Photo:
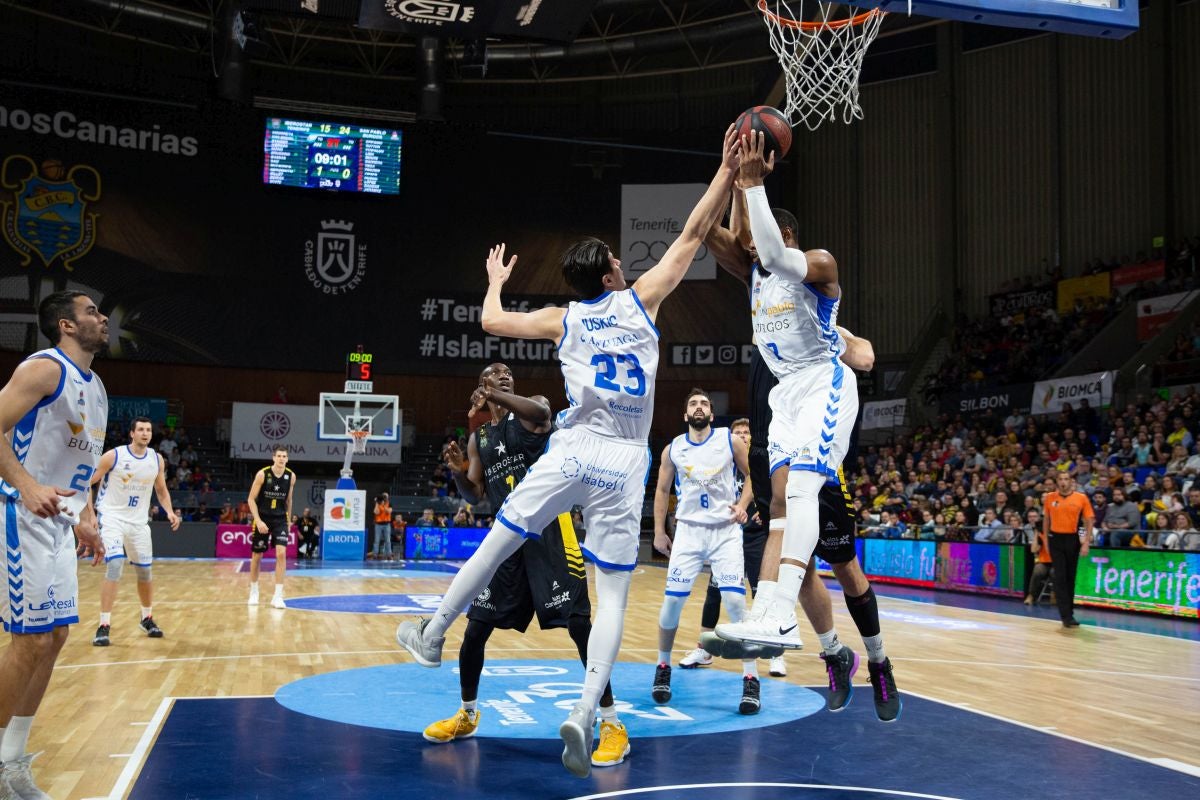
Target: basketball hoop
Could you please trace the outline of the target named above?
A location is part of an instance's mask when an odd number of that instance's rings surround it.
[[[364,454],[366,451],[366,446],[370,432],[369,428],[361,430],[352,430],[347,432],[351,436],[352,450],[353,454]]]
[[[877,35],[885,13],[877,8],[864,11],[854,7],[825,2],[817,2],[813,20],[803,20],[804,0],[793,0],[799,13],[793,11],[785,0],[757,0],[770,34],[770,43],[784,71],[787,99],[783,112],[795,126],[801,122],[810,130],[815,130],[824,121],[840,118],[846,124],[863,117],[859,101],[859,78],[865,53]]]

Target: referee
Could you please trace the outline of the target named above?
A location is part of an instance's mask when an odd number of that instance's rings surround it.
[[[1094,513],[1090,502],[1085,494],[1077,490],[1074,478],[1064,471],[1057,475],[1057,491],[1049,492],[1044,499],[1043,528],[1051,557],[1053,572],[1053,583],[1063,628],[1074,628],[1080,626],[1074,617],[1074,597],[1077,566],[1080,556],[1087,556],[1093,533]],[[1036,541],[1031,548],[1035,555],[1041,547]],[[1082,523],[1085,533],[1080,537],[1079,530]]]

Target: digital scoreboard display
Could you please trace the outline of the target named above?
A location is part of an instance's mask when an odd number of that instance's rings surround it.
[[[263,183],[273,185],[392,195],[398,195],[402,146],[402,132],[398,130],[366,127],[339,123],[301,121],[270,117],[266,122],[264,141]]]

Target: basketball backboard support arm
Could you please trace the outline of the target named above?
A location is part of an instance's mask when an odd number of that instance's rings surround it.
[[[911,14],[1008,27],[1018,27],[1068,34],[1118,39],[1122,39],[1139,29],[1139,0],[911,0]],[[853,5],[865,8],[879,8],[887,12],[908,13],[910,0],[854,0]]]

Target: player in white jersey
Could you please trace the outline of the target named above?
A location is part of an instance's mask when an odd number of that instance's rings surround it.
[[[91,482],[99,487],[96,504],[101,535],[105,545],[106,577],[101,587],[99,625],[93,639],[93,646],[108,646],[110,642],[111,612],[114,606],[125,562],[129,562],[137,571],[137,586],[141,607],[141,627],[150,638],[161,638],[163,633],[154,620],[152,607],[153,593],[152,574],[153,552],[149,516],[150,498],[153,491],[166,513],[173,531],[179,529],[180,519],[173,508],[165,477],[165,463],[162,456],[149,447],[153,432],[152,421],[146,417],[137,417],[131,422],[130,443],[105,452]]]
[[[690,430],[676,437],[663,451],[654,501],[654,548],[669,557],[665,594],[659,617],[659,657],[651,693],[656,704],[663,705],[671,701],[670,657],[682,610],[706,559],[709,563],[730,619],[740,620],[746,609],[741,525],[747,520],[747,510],[754,497],[751,482],[748,478],[738,492],[735,468],[748,476],[748,445],[742,439],[733,437],[729,428],[712,428],[713,415],[710,399],[702,389],[693,389],[687,397],[684,418]],[[743,682],[739,713],[750,715],[760,711],[760,688],[756,661],[752,658],[743,661]],[[674,541],[667,536],[666,522],[669,493],[673,487],[677,496]]]
[[[69,625],[78,622],[77,555],[92,555],[94,565],[104,557],[88,483],[101,457],[107,424],[107,399],[103,383],[91,369],[94,356],[108,341],[107,319],[92,300],[81,292],[65,291],[47,295],[38,306],[39,329],[52,345],[22,361],[0,393],[0,426],[10,443],[0,448],[0,525],[4,530],[7,602],[1,603],[4,629],[12,635],[9,646],[0,650],[0,800],[49,798],[34,785],[26,748],[33,719],[46,690],[59,652],[67,640]]]
[[[654,324],[661,303],[682,280],[704,236],[721,213],[740,158],[740,145],[732,127],[726,131],[720,168],[663,259],[628,288],[619,263],[605,243],[589,238],[569,247],[562,257],[562,276],[583,300],[571,303],[567,309],[552,307],[525,313],[504,310],[500,293],[517,260],[515,255],[505,264],[503,243],[492,249],[487,262],[489,285],[483,303],[482,326],[490,334],[519,338],[547,339],[557,343],[570,406],[559,414],[545,454],[505,501],[483,543],[456,576],[433,618],[400,624],[396,640],[424,666],[439,667],[446,629],[488,582],[500,564],[530,536],[537,536],[558,513],[582,504],[588,524],[588,537],[582,550],[596,564],[596,610],[589,642],[583,696],[560,728],[563,766],[579,777],[590,775],[595,709],[619,651],[631,573],[636,564],[644,489],[650,462],[647,440],[652,417],[654,384],[659,355],[658,331]]]
[[[847,450],[858,408],[857,379],[840,362],[848,344],[836,325],[840,293],[836,260],[825,250],[804,251],[787,247],[766,198],[763,180],[774,166],[774,153],[764,159],[764,136],[754,133],[746,145],[747,153],[739,172],[758,261],[751,277],[751,301],[755,340],[764,361],[780,383],[770,393],[769,452],[773,495],[787,497],[778,580],[774,587],[760,585],[753,611],[742,621],[717,625],[716,635],[727,639],[796,648],[801,646],[794,610],[820,531],[818,494],[827,481],[834,479]]]

